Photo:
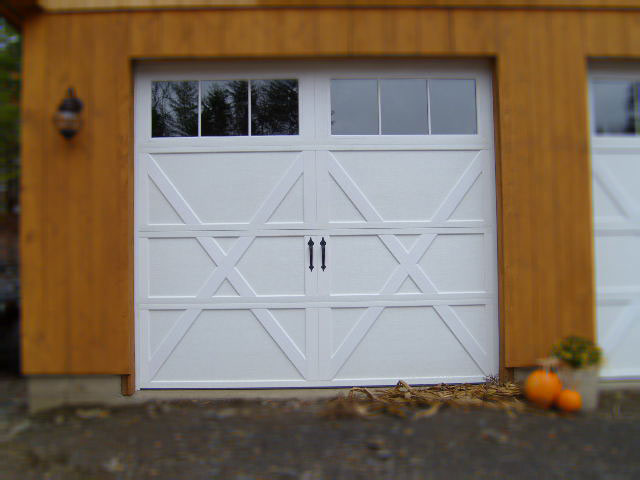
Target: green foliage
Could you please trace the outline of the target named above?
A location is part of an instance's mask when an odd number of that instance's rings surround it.
[[[21,53],[20,38],[17,33],[4,19],[0,17],[0,214],[4,214],[12,210],[17,202],[18,180],[19,133],[19,106]]]
[[[602,360],[602,353],[600,348],[591,341],[577,336],[568,336],[552,348],[552,355],[573,368],[578,368],[600,364]]]

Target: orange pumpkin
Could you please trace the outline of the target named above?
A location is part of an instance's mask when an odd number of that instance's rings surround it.
[[[549,408],[560,393],[562,389],[562,384],[559,378],[555,373],[547,371],[543,369],[538,369],[531,373],[526,380],[524,388],[525,394],[528,399],[535,404],[543,408]]]
[[[564,389],[559,394],[555,401],[556,406],[560,409],[566,412],[574,412],[580,410],[582,406],[582,401],[580,393],[573,390]]]

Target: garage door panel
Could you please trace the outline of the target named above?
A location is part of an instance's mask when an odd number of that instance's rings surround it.
[[[307,262],[306,237],[301,235],[257,236],[210,236],[200,235],[195,237],[186,236],[174,237],[154,237],[142,239],[141,252],[147,262],[142,262],[141,283],[143,298],[149,299],[188,298],[197,299],[202,302],[221,301],[229,297],[242,297],[249,301],[256,301],[258,297],[281,297],[304,296],[313,283],[310,278],[314,274],[305,270]]]
[[[328,295],[376,295],[381,293],[388,279],[397,267],[398,263],[377,235],[335,235],[327,238],[327,269],[319,273],[321,282],[325,282]]]
[[[318,273],[321,293],[333,296],[356,296],[425,295],[453,294],[457,295],[494,293],[494,277],[491,273],[495,263],[495,254],[490,236],[481,230],[465,231],[452,229],[445,231],[441,230],[424,230],[419,234],[396,234],[397,230],[381,234],[368,233],[347,234],[338,231],[327,237],[327,269]]]
[[[154,225],[183,225],[184,221],[159,188],[153,181],[149,181],[148,186],[148,223]]]
[[[496,340],[498,337],[498,323],[492,321],[497,309],[496,303],[485,304],[449,305],[455,315],[459,318],[461,323],[469,333],[483,349],[486,354],[487,369],[493,371],[492,365],[498,365],[498,361]]]
[[[366,320],[370,309],[336,314],[331,324],[340,334],[332,335],[331,358],[327,362],[332,379],[339,380],[368,378],[375,384],[375,378],[402,378],[407,380],[439,377],[444,381],[453,381],[457,378],[474,378],[481,379],[489,373],[484,370],[490,368],[495,372],[496,366],[484,359],[488,345],[481,346],[471,335],[462,336],[462,342],[454,335],[446,322],[432,306],[415,306],[411,307],[388,307],[369,316],[375,320],[367,322],[368,330],[353,337],[359,326],[357,322],[352,326],[354,316],[359,314],[358,321]],[[471,350],[480,358],[474,359],[467,349]],[[485,317],[484,317],[485,328],[491,330]],[[340,307],[330,311],[331,317]],[[476,343],[472,349],[469,345],[470,341]],[[345,348],[349,350],[346,354],[341,351]],[[347,325],[339,325],[346,321]]]
[[[304,184],[305,157],[314,152],[287,151],[267,152],[232,152],[201,153],[197,152],[176,154],[155,153],[146,157],[147,174],[147,217],[149,225],[192,225],[220,226],[231,225],[237,228],[245,225],[259,226],[267,223],[299,225],[305,223]],[[244,188],[249,183],[252,188]]]
[[[180,321],[189,310],[181,311],[168,333],[155,335],[162,338],[160,345],[151,350],[150,345],[144,350],[149,359],[146,372],[148,382],[245,382],[259,381],[302,380],[306,370],[305,345],[306,313],[304,309],[269,309],[223,309],[209,310],[205,309],[188,319],[187,325],[179,325]],[[154,332],[155,322],[167,313],[163,311],[150,311],[147,316],[147,331]],[[166,330],[166,324],[159,327]]]
[[[613,292],[621,290],[640,292],[640,274],[640,232],[626,232],[622,234],[610,231],[597,234],[595,241],[596,279],[599,290]]]
[[[305,294],[306,247],[304,237],[298,236],[267,236],[256,238],[236,265],[237,270],[258,296],[274,295],[285,296],[297,295],[301,296]]]
[[[631,209],[637,211],[640,206],[640,192],[637,186],[637,178],[640,177],[640,162],[638,162],[638,155],[640,155],[640,148],[628,149],[623,153],[611,154],[602,154],[598,156],[596,169],[601,169],[603,180],[613,195],[617,199],[624,198],[624,203]]]
[[[595,221],[600,224],[605,223],[624,222],[625,218],[625,213],[610,193],[608,193],[602,183],[594,177],[594,181],[592,183],[592,192]]]
[[[636,301],[603,299],[598,302],[597,312],[598,318],[598,338],[606,354],[605,362],[602,368],[601,375],[608,377],[622,377],[637,374],[640,369],[640,357],[638,353],[638,345],[640,345],[640,302]]]
[[[147,349],[149,358],[155,354],[162,343],[180,319],[185,310],[181,310],[174,309],[170,310],[156,310],[145,312],[148,316],[148,321],[147,338],[145,339],[148,343],[148,347]]]
[[[196,238],[186,238],[151,238],[142,240],[146,243],[148,263],[147,283],[149,297],[195,297],[211,273],[215,270],[217,266],[202,248]]]
[[[487,199],[491,202],[492,198],[490,184],[492,180],[487,172],[483,171],[473,182],[447,220],[452,223],[457,222],[479,222],[491,223],[490,213],[494,207],[491,203],[487,204]]]
[[[626,149],[618,154],[602,153],[594,156],[593,161],[594,199],[594,213],[597,222],[616,221],[620,222],[629,221],[637,221],[640,217],[640,190],[637,186],[637,178],[640,178],[640,162],[636,161],[640,153],[640,149],[634,150]]]
[[[489,273],[494,264],[494,258],[486,244],[486,235],[482,233],[466,233],[462,234],[449,233],[445,234],[438,234],[432,243],[419,260],[418,265],[427,274],[439,293],[484,293],[492,291]]]
[[[326,207],[326,219],[328,223],[337,225],[352,222],[387,223],[410,223],[459,222],[464,221],[477,223],[490,222],[492,205],[487,203],[483,195],[486,191],[486,178],[491,175],[482,175],[488,168],[484,152],[477,151],[433,150],[426,151],[416,150],[384,150],[370,150],[332,151],[320,156],[318,169],[327,168],[327,201],[320,201],[320,208]]]

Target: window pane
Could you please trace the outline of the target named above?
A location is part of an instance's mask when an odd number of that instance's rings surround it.
[[[386,79],[380,81],[381,108],[382,134],[428,134],[427,98],[427,82],[423,79]]]
[[[596,134],[633,134],[637,132],[635,125],[634,110],[637,112],[638,105],[637,100],[637,86],[631,82],[621,81],[607,81],[605,82],[596,82],[593,87],[596,130]]]
[[[152,137],[187,137],[198,136],[198,81],[158,81],[152,83]]]
[[[477,134],[476,105],[476,91],[475,80],[459,79],[435,79],[429,81],[429,96],[431,112],[431,134]]]
[[[251,80],[251,135],[297,135],[299,130],[299,123],[298,80]]]
[[[376,79],[340,79],[331,81],[331,131],[333,135],[375,135],[379,134],[378,115],[378,96]]]
[[[227,136],[248,135],[248,81],[205,81],[201,83],[201,136]]]

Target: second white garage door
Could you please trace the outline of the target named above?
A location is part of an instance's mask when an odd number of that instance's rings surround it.
[[[498,345],[494,165],[490,75],[485,64],[387,63],[275,64],[142,65],[136,73],[136,355],[138,388],[198,388],[383,385],[402,379],[415,383],[479,381],[498,372]]]
[[[592,111],[592,151],[596,281],[597,297],[597,335],[604,352],[605,360],[601,373],[605,378],[640,379],[640,255],[640,66],[631,64],[599,64],[592,65],[590,88]]]

